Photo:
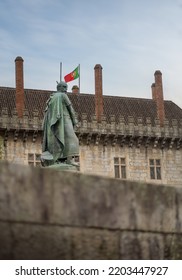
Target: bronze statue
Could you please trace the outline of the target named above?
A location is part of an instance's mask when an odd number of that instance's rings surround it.
[[[77,123],[74,110],[68,97],[66,93],[67,91],[67,84],[62,81],[57,84],[57,92],[52,93],[50,97],[47,102],[47,106],[45,110],[43,125],[43,140],[41,160],[43,166],[47,166],[51,165],[64,163],[65,164],[69,164],[77,166],[74,160],[74,156],[79,156],[79,144],[78,139],[74,131],[74,129]]]

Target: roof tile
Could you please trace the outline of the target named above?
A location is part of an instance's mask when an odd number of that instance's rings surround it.
[[[104,113],[108,122],[111,116],[115,115],[116,122],[118,122],[120,117],[122,115],[127,123],[128,116],[132,116],[136,122],[137,118],[142,117],[145,121],[149,116],[154,126],[156,116],[157,117],[155,100],[154,102],[152,99],[136,98],[113,96],[103,96],[104,102]],[[25,89],[25,109],[27,110],[30,117],[33,117],[33,111],[38,110],[40,118],[43,118],[45,106],[47,100],[52,92],[47,90]],[[91,121],[92,117],[95,113],[95,94],[77,94],[67,93],[77,114],[79,119],[83,113],[87,114],[88,121]],[[15,105],[15,95],[16,93],[15,88],[4,87],[0,87],[0,112],[5,106],[8,110],[8,114],[11,118]],[[166,119],[171,123],[172,119],[182,120],[182,109],[175,104],[171,101],[164,101],[165,113]]]

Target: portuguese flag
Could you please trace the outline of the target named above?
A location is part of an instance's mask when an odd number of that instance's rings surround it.
[[[64,79],[66,83],[76,79],[79,77],[79,66],[70,73],[65,76]]]

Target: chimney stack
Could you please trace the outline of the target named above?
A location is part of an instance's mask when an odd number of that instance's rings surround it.
[[[165,117],[164,105],[163,90],[162,79],[162,75],[161,71],[157,70],[154,74],[155,79],[155,83],[153,83],[151,89],[152,87],[152,99],[156,102],[157,112],[157,116],[159,120],[161,126],[163,126]]]
[[[23,117],[24,105],[24,87],[23,70],[23,61],[22,57],[18,56],[15,60],[15,70],[16,88],[16,107],[19,119]]]
[[[77,85],[73,85],[72,90],[73,95],[74,94],[78,94],[79,92],[79,87]]]
[[[152,83],[151,87],[152,93],[152,98],[155,102],[156,101],[155,88],[155,83]]]
[[[100,64],[96,64],[94,68],[95,72],[95,112],[98,123],[99,122],[101,121],[101,115],[103,115],[103,97],[102,80],[102,66]]]

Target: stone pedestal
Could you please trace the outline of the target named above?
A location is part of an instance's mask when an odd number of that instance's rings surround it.
[[[60,163],[56,164],[55,164],[45,167],[42,168],[46,169],[44,168],[49,169],[53,169],[59,171],[71,171],[78,172],[80,168],[78,167],[80,166],[75,166],[70,164]]]

